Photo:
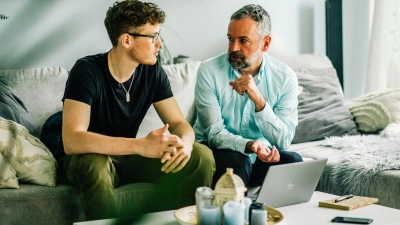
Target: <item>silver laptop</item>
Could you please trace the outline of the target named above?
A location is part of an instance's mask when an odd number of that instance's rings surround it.
[[[253,201],[266,204],[267,206],[278,207],[308,202],[311,198],[320,178],[328,159],[319,159],[317,160],[309,160],[302,162],[271,166],[268,171],[261,187],[256,195],[250,197]]]

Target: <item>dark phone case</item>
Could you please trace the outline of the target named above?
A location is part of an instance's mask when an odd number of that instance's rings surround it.
[[[331,220],[333,222],[345,223],[360,224],[368,224],[372,223],[373,220],[368,218],[362,218],[346,217],[336,217]]]

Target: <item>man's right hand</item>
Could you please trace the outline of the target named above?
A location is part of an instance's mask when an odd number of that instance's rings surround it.
[[[246,151],[250,151],[256,153],[259,159],[264,162],[279,162],[280,158],[280,156],[279,152],[274,145],[270,150],[269,148],[266,144],[260,141],[248,141],[246,145]]]
[[[184,144],[178,136],[166,133],[168,130],[169,126],[167,123],[165,126],[159,129],[152,131],[144,138],[144,142],[142,147],[142,151],[139,154],[142,156],[150,158],[162,158],[162,164],[166,161],[171,158],[171,156],[175,155],[177,151],[177,148],[185,146]]]

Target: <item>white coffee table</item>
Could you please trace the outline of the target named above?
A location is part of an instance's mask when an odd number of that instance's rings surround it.
[[[400,210],[386,207],[375,204],[356,209],[350,210],[349,211],[319,207],[317,202],[330,199],[337,197],[338,196],[320,192],[314,192],[312,198],[309,202],[295,205],[276,208],[282,213],[285,218],[277,225],[323,225],[328,224],[332,225],[336,224],[338,225],[341,223],[332,223],[331,219],[337,216],[369,218],[373,219],[372,225],[400,225]],[[141,218],[134,221],[125,220],[123,224],[148,225],[179,225],[173,214],[175,210],[145,214]],[[116,219],[105,219],[107,220],[101,220],[75,223],[72,225],[110,225],[115,224]]]

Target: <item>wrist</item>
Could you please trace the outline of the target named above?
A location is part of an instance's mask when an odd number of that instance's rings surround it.
[[[255,141],[249,141],[246,143],[245,152],[248,153],[254,153],[253,149],[252,151],[252,146],[254,142]]]
[[[146,145],[146,141],[145,138],[128,138],[129,144],[130,142],[130,147],[127,149],[131,149],[131,154],[141,155],[142,157],[142,146],[144,146]]]
[[[258,99],[260,99],[259,101],[255,103],[255,112],[259,112],[263,110],[265,108],[266,102],[265,100],[262,96]]]
[[[255,107],[255,112],[259,112],[263,110],[264,109],[266,104],[264,103],[263,105],[259,107]]]

